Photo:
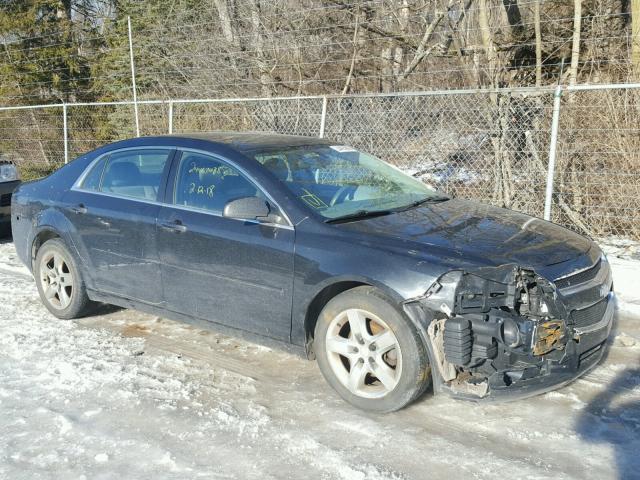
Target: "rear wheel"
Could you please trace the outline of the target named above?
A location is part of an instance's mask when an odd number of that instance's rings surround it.
[[[49,311],[58,318],[65,319],[77,318],[87,313],[92,305],[86,293],[85,286],[73,257],[65,245],[60,239],[56,238],[45,242],[38,251],[35,262],[35,275],[37,286],[41,300]]]
[[[371,287],[359,287],[338,295],[327,304],[320,314],[315,331],[314,348],[320,369],[328,382],[345,400],[362,409],[383,412],[398,410],[416,399],[429,384],[430,376],[427,352],[416,330],[381,293]]]

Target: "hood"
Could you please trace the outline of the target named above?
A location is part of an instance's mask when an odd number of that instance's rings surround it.
[[[451,252],[451,256],[487,266],[494,266],[512,263],[535,270],[575,259],[587,253],[593,244],[590,240],[565,228],[535,217],[467,200],[453,199],[442,203],[428,204],[402,212],[341,224],[340,228],[368,235],[391,237],[423,246],[425,250],[430,246]]]

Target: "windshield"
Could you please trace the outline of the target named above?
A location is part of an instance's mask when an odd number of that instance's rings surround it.
[[[309,146],[281,147],[250,154],[289,188],[295,196],[327,220],[359,213],[401,209],[423,201],[442,199],[442,196],[419,181],[403,173],[394,167],[366,153],[344,146],[313,145]]]

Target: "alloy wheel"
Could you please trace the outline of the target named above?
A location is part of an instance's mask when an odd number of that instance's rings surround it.
[[[52,252],[42,257],[40,265],[40,279],[42,290],[47,301],[53,308],[60,310],[67,308],[71,302],[74,293],[73,280],[73,276],[69,267],[68,262],[59,252]]]
[[[366,398],[381,398],[396,388],[402,372],[402,356],[399,343],[395,334],[383,320],[374,314],[361,309],[352,308],[342,312],[333,319],[327,331],[325,342],[326,351],[330,366],[338,379],[352,394]]]

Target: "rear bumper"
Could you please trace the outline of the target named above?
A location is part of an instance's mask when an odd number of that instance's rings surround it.
[[[521,378],[506,386],[504,380],[505,371],[497,372],[488,378],[489,388],[485,396],[481,397],[473,396],[451,392],[453,396],[479,401],[511,401],[529,397],[557,389],[570,383],[588,372],[596,366],[602,358],[605,350],[606,343],[611,331],[614,315],[614,292],[609,292],[607,308],[601,320],[588,328],[580,329],[574,329],[574,337],[566,343],[565,354],[560,361],[545,360],[540,366],[531,366],[521,370],[514,369],[508,372],[510,377],[516,377],[522,373]]]

